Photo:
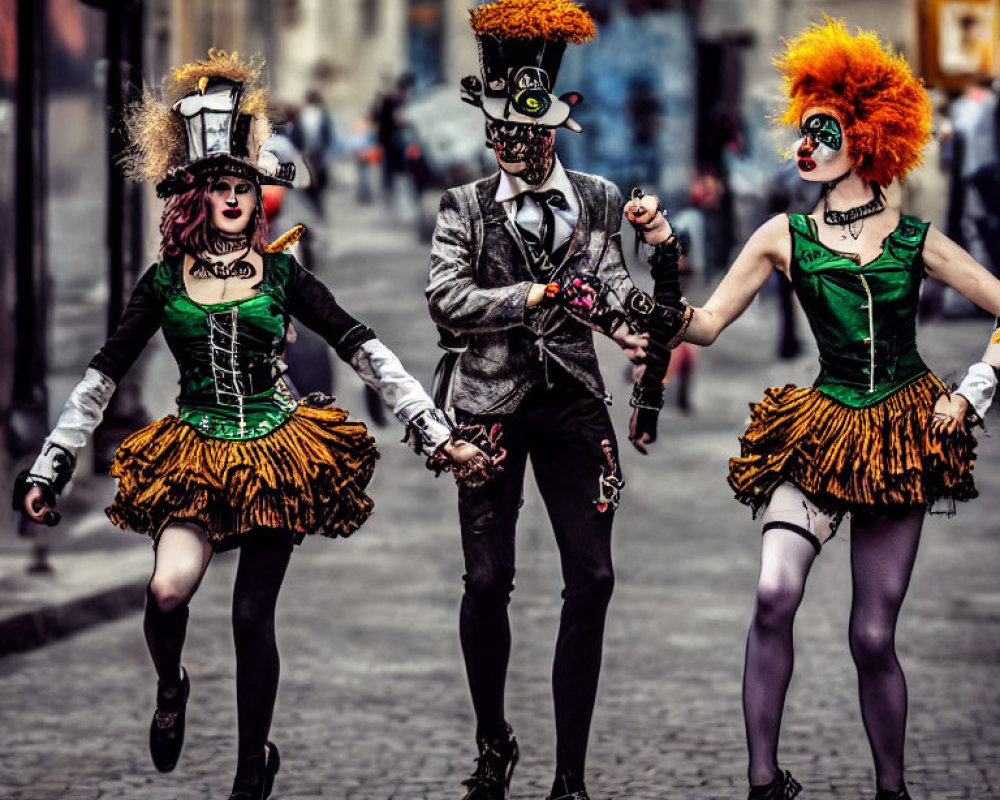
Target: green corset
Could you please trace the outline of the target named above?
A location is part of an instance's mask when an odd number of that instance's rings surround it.
[[[792,250],[791,279],[796,295],[802,304],[818,346],[821,371],[814,385],[821,392],[849,406],[860,409],[877,403],[928,371],[916,349],[915,324],[920,287],[924,274],[921,252],[928,224],[903,214],[896,229],[884,240],[881,255],[864,266],[818,242],[814,221],[806,215],[789,215]]]
[[[284,368],[279,357],[284,348],[288,317],[285,307],[284,287],[288,269],[287,257],[283,255],[265,255],[264,276],[256,295],[241,300],[205,305],[194,302],[185,291],[180,264],[162,262],[157,266],[156,287],[164,302],[163,333],[179,367],[181,393],[177,399],[178,417],[208,436],[224,439],[249,439],[265,435],[284,423],[297,404],[280,378]]]

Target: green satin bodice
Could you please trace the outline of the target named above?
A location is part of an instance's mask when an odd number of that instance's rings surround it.
[[[282,254],[264,256],[264,273],[256,295],[240,300],[211,304],[198,304],[187,295],[179,263],[160,262],[154,278],[157,291],[163,301],[162,329],[168,345],[179,366],[181,392],[177,399],[179,417],[206,435],[224,439],[249,439],[267,434],[282,424],[297,405],[280,377],[285,368],[279,358],[284,349],[289,316],[286,309],[285,288],[291,263],[290,257]]]
[[[915,326],[920,287],[924,274],[921,252],[928,224],[904,214],[895,230],[884,240],[881,254],[868,264],[860,265],[849,256],[834,251],[818,241],[814,221],[806,215],[789,215],[792,248],[791,281],[818,344],[821,371],[814,384],[819,391],[849,406],[860,409],[879,402],[929,370],[916,350]]]

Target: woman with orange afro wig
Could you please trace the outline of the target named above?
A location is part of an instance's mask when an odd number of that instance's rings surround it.
[[[877,800],[908,800],[903,774],[907,688],[894,648],[895,625],[913,567],[925,512],[977,496],[971,473],[977,444],[969,429],[989,408],[1000,363],[1000,343],[992,342],[953,393],[929,371],[915,348],[915,323],[920,284],[926,275],[943,281],[989,312],[1000,315],[1000,283],[961,248],[929,224],[886,207],[881,189],[917,166],[931,130],[931,108],[925,90],[902,57],[883,47],[873,32],[850,33],[843,22],[828,19],[789,42],[775,62],[784,80],[788,101],[780,120],[800,131],[794,154],[801,178],[823,183],[823,196],[812,215],[775,215],[752,235],[723,281],[702,308],[687,307],[680,338],[707,346],[746,309],[775,269],[790,281],[809,320],[819,349],[820,373],[812,387],[773,387],[752,408],[751,422],[741,441],[742,456],[731,460],[729,479],[738,499],[763,518],[763,544],[756,608],[747,643],[743,698],[749,753],[750,799],[791,800],[802,787],[776,763],[780,722],[793,662],[792,625],[812,563],[845,517],[850,517],[853,594],[849,643],[858,673],[862,715],[875,763]],[[628,202],[624,213],[654,244],[672,235],[654,196]]]

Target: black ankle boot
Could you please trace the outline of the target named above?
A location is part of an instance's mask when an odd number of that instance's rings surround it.
[[[505,725],[505,732],[503,736],[492,739],[482,739],[478,741],[479,755],[476,768],[470,777],[462,783],[469,789],[462,800],[508,800],[511,777],[519,756],[517,741],[509,725]]]
[[[150,728],[149,741],[150,753],[155,767],[161,772],[169,772],[175,768],[183,745],[185,726],[185,710],[190,691],[190,683],[186,670],[181,666],[182,678],[180,684],[174,687],[165,687],[158,682],[156,708]]]
[[[901,790],[894,792],[878,788],[875,800],[912,800],[905,786]]]
[[[748,796],[748,800],[793,800],[801,790],[801,785],[792,776],[790,772],[778,769],[775,777],[769,784],[758,786],[751,786]]]
[[[560,775],[555,780],[551,791],[546,800],[590,800],[589,795],[582,779],[572,779],[564,775]]]
[[[272,742],[268,742],[263,753],[241,760],[237,767],[237,771],[232,790],[229,800],[267,800],[273,788],[274,778],[280,767],[280,756],[277,748]]]

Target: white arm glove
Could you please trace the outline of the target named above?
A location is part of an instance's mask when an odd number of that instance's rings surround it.
[[[72,391],[60,415],[55,428],[45,440],[40,454],[30,469],[29,481],[47,483],[58,495],[68,482],[75,467],[78,451],[86,445],[90,436],[102,421],[104,413],[116,388],[116,384],[109,378],[93,368],[88,368],[83,378]]]
[[[993,399],[997,384],[997,377],[994,368],[985,362],[978,362],[970,366],[959,385],[954,392],[964,397],[980,420],[984,419]]]
[[[372,339],[363,343],[351,357],[350,362],[357,373],[368,386],[377,391],[384,403],[406,427],[405,441],[417,452],[431,457],[451,436],[451,427],[444,413],[436,407],[419,382],[406,371],[396,355],[378,339]]]

